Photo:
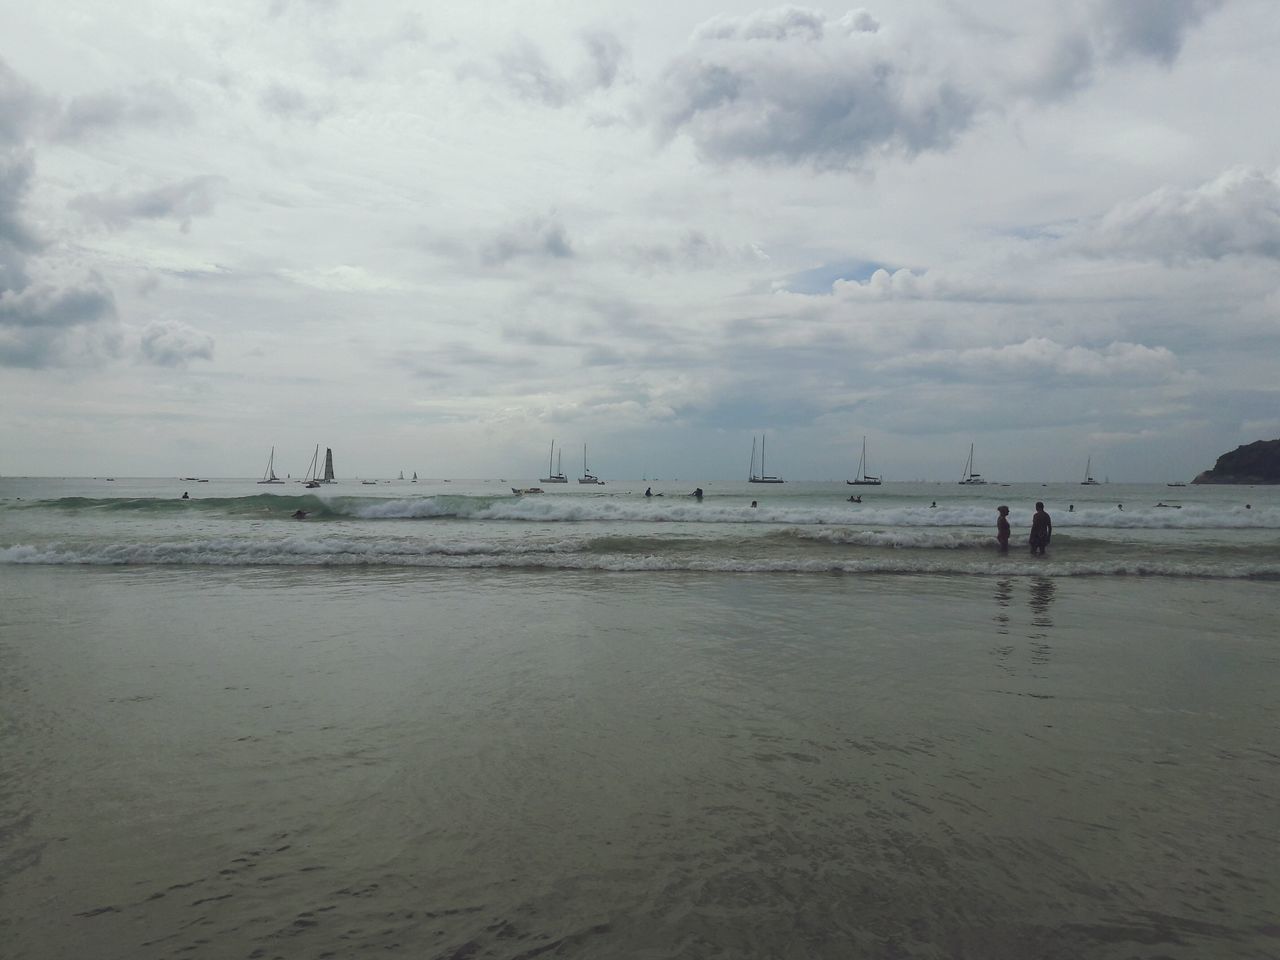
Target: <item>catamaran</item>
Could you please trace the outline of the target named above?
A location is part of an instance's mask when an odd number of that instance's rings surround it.
[[[322,473],[319,468],[318,453],[318,443],[304,478],[306,488],[316,488],[322,483],[328,484],[335,482],[332,448],[326,448],[326,456]]]
[[[962,485],[986,485],[987,481],[982,478],[981,474],[974,470],[974,446],[971,442],[971,449],[962,474],[962,479],[958,482]]]
[[[557,460],[555,473],[552,472],[552,461],[555,460],[555,441],[551,441],[551,453],[549,456],[548,476],[540,479],[541,483],[568,483],[567,478],[563,473]]]
[[[579,484],[587,484],[604,485],[604,481],[601,480],[595,475],[590,472],[587,465],[587,448],[584,442],[584,475],[578,479]]]
[[[765,474],[765,435],[761,435],[760,442],[760,474],[755,473],[755,454],[756,446],[754,436],[748,483],[761,483],[778,484],[786,482],[782,478]]]
[[[274,472],[273,466],[274,456],[274,446],[272,446],[267,466],[262,479],[256,482],[260,484],[270,484],[285,483]]]
[[[845,481],[849,485],[882,485],[881,477],[869,475],[865,473],[866,439],[864,435],[862,443],[862,451],[859,462],[858,469],[855,479]]]

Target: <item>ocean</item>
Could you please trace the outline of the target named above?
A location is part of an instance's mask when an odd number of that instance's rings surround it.
[[[292,482],[0,478],[0,940],[6,960],[57,958],[815,958],[1223,958],[1280,956],[1279,708],[1280,488],[1142,485],[889,483],[704,484],[638,481],[512,495],[537,480],[344,482],[312,492]],[[1036,499],[1053,515],[1048,556],[1030,557],[1025,538]],[[1007,556],[995,550],[995,506],[1008,503],[1014,538]]]

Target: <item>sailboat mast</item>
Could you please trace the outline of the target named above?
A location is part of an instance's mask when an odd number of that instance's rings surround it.
[[[753,435],[753,442],[749,472],[749,479],[754,479],[755,475],[756,438]]]
[[[549,455],[548,475],[551,476],[554,464],[554,456],[555,442],[553,438],[551,445]]]

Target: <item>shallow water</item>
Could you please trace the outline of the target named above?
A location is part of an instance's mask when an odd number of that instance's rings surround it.
[[[1277,818],[1275,583],[1245,580],[947,575],[867,576],[402,568],[88,566],[0,566],[0,769],[0,928],[8,957],[715,957],[1229,957],[1274,955],[1280,947]]]
[[[674,572],[1000,575],[1213,577],[1280,580],[1280,488],[1039,485],[970,488],[954,484],[905,483],[861,490],[862,504],[847,503],[848,487],[841,483],[796,483],[761,491],[744,484],[708,484],[702,501],[675,492],[646,499],[640,484],[555,490],[539,496],[513,496],[505,482],[476,481],[334,485],[311,493],[298,484],[264,487],[249,481],[225,480],[196,485],[174,480],[65,480],[0,478],[0,565],[303,566],[427,567]],[[1031,561],[1024,544],[1035,500],[1045,499],[1055,520],[1049,557]],[[995,506],[1010,503],[1014,540],[1007,556],[995,551]],[[298,510],[308,514],[302,523],[290,517]]]

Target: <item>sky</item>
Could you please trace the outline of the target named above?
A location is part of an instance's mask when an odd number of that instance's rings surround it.
[[[607,478],[746,479],[753,437],[767,436],[769,473],[811,481],[852,477],[865,436],[869,471],[894,479],[959,479],[972,443],[979,473],[1003,481],[1111,480],[1186,481],[1237,445],[1280,436],[1280,20],[1273,0],[895,0],[863,7],[762,6],[733,0],[425,3],[336,0],[0,1],[0,475],[260,476],[273,446],[277,473],[303,473],[317,444],[333,448],[338,477],[539,477],[555,440],[573,476],[587,444],[591,471]]]

